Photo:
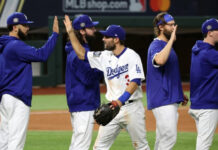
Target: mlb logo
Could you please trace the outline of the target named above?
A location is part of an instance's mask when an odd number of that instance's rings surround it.
[[[134,12],[138,11],[139,12],[144,12],[146,8],[145,5],[145,0],[130,0],[129,9],[130,11]]]

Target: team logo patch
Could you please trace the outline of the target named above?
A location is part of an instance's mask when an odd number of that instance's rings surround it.
[[[99,51],[95,52],[93,54],[94,57],[99,57],[101,54],[101,52]]]
[[[210,26],[209,24],[207,27],[207,30],[211,30],[212,28],[211,24]]]
[[[85,27],[85,23],[83,21],[80,25],[81,27]]]
[[[18,18],[14,18],[13,21],[15,23],[16,23],[20,20]]]
[[[136,71],[137,73],[141,73],[141,71],[140,67],[136,64]]]

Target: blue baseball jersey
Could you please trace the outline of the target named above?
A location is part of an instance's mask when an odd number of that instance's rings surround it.
[[[57,39],[58,35],[55,31],[49,38],[48,40],[41,48],[37,49],[34,47],[28,45],[24,42],[20,40],[15,37],[5,35],[1,37],[0,38],[0,46],[4,60],[5,65],[1,67],[1,68],[5,69],[0,73],[3,74],[2,81],[0,84],[0,96],[4,94],[9,94],[22,100],[24,104],[28,105],[26,106],[31,106],[32,94],[32,69],[31,62],[37,62],[46,61],[54,49]],[[1,101],[1,96],[0,99]]]
[[[65,47],[66,53],[67,53],[66,66],[65,82],[66,86],[66,90],[67,102],[69,109],[70,112],[88,111],[93,110],[94,110],[99,107],[100,103],[100,91],[99,82],[103,77],[103,73],[100,71],[96,69],[92,69],[89,64],[90,63],[86,60],[84,61],[79,59],[74,51],[70,42],[68,42]],[[91,50],[87,44],[83,44],[84,49],[87,51]]]
[[[183,99],[183,94],[181,82],[180,75],[178,60],[177,56],[173,48],[172,48],[168,59],[165,65],[161,66],[155,65],[154,60],[155,55],[161,51],[166,45],[167,43],[157,38],[153,40],[153,41],[150,45],[148,50],[147,61],[147,71],[146,80],[147,102],[147,106],[149,110],[158,107],[175,103],[179,103],[184,100]]]
[[[194,109],[218,109],[218,51],[216,51],[215,47],[211,45],[200,40],[196,42],[192,49],[191,69],[190,70],[190,83],[191,87],[190,92],[191,108]]]

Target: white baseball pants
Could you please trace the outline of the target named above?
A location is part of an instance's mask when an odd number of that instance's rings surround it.
[[[71,113],[71,122],[73,130],[73,136],[72,134],[71,144],[69,148],[69,150],[89,150],[89,149],[91,142],[93,130],[94,124],[94,119],[93,117],[94,111],[84,111],[80,112],[75,112]]]
[[[172,104],[170,105],[163,106],[153,109],[152,110],[152,111],[156,120],[156,133],[155,150],[172,150],[174,145],[175,145],[177,137],[177,132],[178,114],[178,104]]]
[[[25,142],[28,124],[29,121],[30,107],[24,104],[22,101],[17,98],[7,94],[3,94],[0,105],[0,120],[1,118],[0,125],[0,150],[23,150]]]
[[[189,113],[193,118],[195,121],[197,130],[198,134],[197,132],[196,150],[209,150],[212,143],[214,134],[218,123],[218,109],[191,109],[190,108]]]
[[[120,133],[121,129],[126,129],[126,130],[130,135],[134,149],[137,150],[150,150],[148,143],[146,139],[145,118],[145,112],[144,107],[141,101],[142,100],[137,100],[133,102],[125,105],[121,107],[121,109],[117,116],[108,124],[105,126],[100,126],[98,133],[98,135],[93,148],[95,150],[109,150],[114,141],[119,133]]]

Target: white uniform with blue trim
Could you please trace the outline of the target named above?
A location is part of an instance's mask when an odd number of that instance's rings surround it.
[[[102,52],[88,52],[87,55],[89,63],[92,68],[96,68],[104,72],[104,76],[107,87],[106,99],[110,101],[116,100],[123,94],[132,79],[139,79],[144,80],[144,73],[141,61],[139,55],[129,48],[125,48],[119,56],[115,56],[112,51],[108,51],[106,50]],[[100,126],[98,135],[93,150],[108,150],[113,143],[116,137],[120,132],[121,129],[125,128],[130,135],[133,143],[134,149],[139,150],[150,150],[148,143],[146,139],[145,118],[145,112],[143,104],[141,100],[143,96],[141,86],[138,87],[129,99],[134,101],[131,103],[126,103],[121,109],[119,113],[108,125],[104,126]]]
[[[141,60],[138,54],[133,51],[132,49],[126,48],[123,53],[119,56],[118,57],[114,55],[112,51],[108,51],[106,50],[102,52],[88,52],[87,55],[90,64],[92,68],[96,68],[104,72],[104,78],[107,86],[107,90],[106,97],[108,101],[117,100],[125,91],[127,86],[130,82],[133,78],[134,79],[138,78],[143,80],[145,79],[142,65]],[[141,87],[139,86],[129,99],[138,99],[143,97]]]

